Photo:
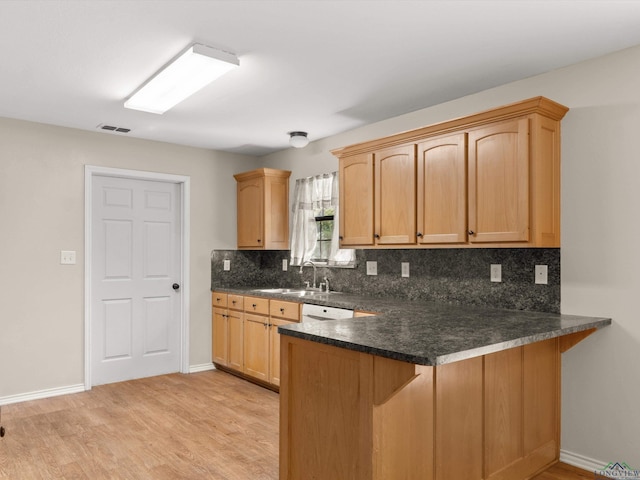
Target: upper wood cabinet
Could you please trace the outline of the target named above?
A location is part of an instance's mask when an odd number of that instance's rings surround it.
[[[340,227],[341,245],[369,247],[560,247],[560,121],[569,109],[542,96],[461,118],[332,151],[340,160],[340,190],[341,198]]]
[[[374,242],[379,245],[391,245],[414,244],[416,240],[416,158],[414,145],[403,146],[405,145],[377,151],[374,154],[374,177],[375,181],[374,198]]]
[[[339,222],[341,246],[362,246],[373,245],[374,221],[374,173],[373,154],[368,153],[349,157],[340,160],[339,171],[340,207]]]
[[[427,245],[443,243],[448,244],[465,243],[467,238],[467,138],[465,133],[435,137],[418,144],[418,166],[417,231],[418,243]]]
[[[526,117],[470,130],[469,135],[469,238],[470,242],[528,242],[530,226],[529,181],[530,160],[529,149],[529,118]]]
[[[285,250],[289,248],[289,219],[288,215],[289,205],[289,179],[291,172],[266,168],[262,168],[234,175],[237,182],[237,241],[239,249],[256,250]]]

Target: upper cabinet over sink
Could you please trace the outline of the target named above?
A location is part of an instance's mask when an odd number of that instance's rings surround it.
[[[272,169],[268,168],[260,168],[255,170],[234,175],[237,182],[237,237],[238,249],[253,250],[287,250],[289,246],[289,220],[288,216],[289,204],[289,183],[290,171]]]
[[[537,97],[500,108],[332,151],[339,158],[341,215],[340,220],[340,238],[342,247],[394,248],[413,247],[560,247],[560,121],[569,109],[544,97]]]

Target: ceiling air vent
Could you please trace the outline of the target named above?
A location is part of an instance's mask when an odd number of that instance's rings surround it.
[[[128,128],[114,126],[110,125],[100,124],[97,128],[101,130],[103,130],[121,133],[128,133],[132,130]]]

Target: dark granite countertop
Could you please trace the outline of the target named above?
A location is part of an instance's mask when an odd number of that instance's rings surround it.
[[[335,293],[317,295],[301,298],[289,295],[259,292],[253,288],[215,288],[224,292],[265,297],[328,306],[339,307],[380,313],[376,316],[287,325],[277,328],[281,334],[348,349],[422,365],[440,365],[487,354],[518,346],[595,328],[601,328],[612,323],[610,318],[591,317],[511,310],[455,306],[442,304]]]

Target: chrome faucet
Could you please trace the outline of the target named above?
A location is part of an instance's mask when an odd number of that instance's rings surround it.
[[[307,265],[311,265],[313,268],[313,284],[312,286],[315,290],[317,287],[316,283],[317,277],[316,279],[317,272],[317,268],[315,264],[313,262],[309,261],[305,261],[301,264],[300,269],[300,274],[304,273],[303,272],[303,267]]]
[[[326,277],[323,277],[326,289],[326,293],[329,293],[330,291],[330,285],[328,277],[324,276]]]

